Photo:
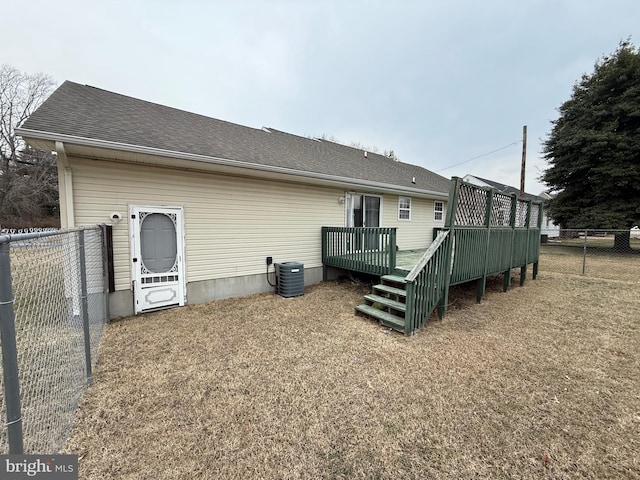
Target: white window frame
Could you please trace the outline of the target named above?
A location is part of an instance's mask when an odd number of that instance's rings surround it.
[[[444,202],[442,201],[434,201],[434,221],[437,222],[443,222],[444,220],[445,213]],[[442,208],[438,209],[438,204]],[[439,220],[438,218],[438,213],[440,216]]]
[[[400,196],[398,199],[398,220],[401,221],[411,221],[411,207],[412,201],[411,197]],[[408,218],[402,218],[401,216],[401,212],[408,212]],[[408,207],[402,207],[402,202],[404,201],[408,202]]]

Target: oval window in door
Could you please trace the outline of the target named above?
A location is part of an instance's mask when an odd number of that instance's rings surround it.
[[[140,228],[140,243],[142,262],[143,267],[151,273],[163,273],[170,272],[176,263],[177,253],[177,241],[176,230],[174,222],[170,216],[159,213],[152,213],[143,218]]]

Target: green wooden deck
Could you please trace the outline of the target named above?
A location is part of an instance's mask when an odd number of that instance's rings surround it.
[[[396,255],[396,270],[403,270],[409,273],[422,257],[427,250],[425,247],[424,249],[406,250],[398,251]]]
[[[325,280],[329,266],[379,276],[382,283],[374,287],[374,293],[364,297],[365,303],[355,310],[378,319],[384,324],[408,334],[421,328],[435,308],[442,317],[447,310],[449,287],[454,284],[477,280],[477,302],[484,296],[487,275],[504,274],[504,291],[509,288],[512,269],[520,268],[520,283],[524,284],[528,264],[533,264],[533,279],[537,276],[542,212],[542,204],[467,183],[458,178],[453,178],[450,191],[445,226],[427,249],[396,251],[397,227],[354,228],[350,227],[322,227],[322,256]]]
[[[326,261],[333,265],[343,265],[347,266],[345,269],[372,274],[379,274],[379,270],[387,267],[383,262],[378,262],[376,258],[372,258],[368,261],[363,260],[363,256],[361,252],[355,253],[336,255],[327,257]],[[426,249],[402,250],[396,252],[396,265],[392,272],[408,274],[426,252]]]

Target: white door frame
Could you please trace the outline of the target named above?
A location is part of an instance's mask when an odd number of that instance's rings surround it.
[[[184,245],[184,207],[177,206],[129,205],[130,231],[130,250],[131,274],[135,314],[175,306],[183,306],[186,301],[186,275]],[[162,273],[150,273],[143,264],[141,251],[140,227],[146,214],[160,214],[167,215],[174,223],[176,235],[176,262],[171,271]]]
[[[374,194],[350,191],[345,193],[345,222],[347,227],[354,227],[354,207],[353,209],[354,196],[357,195],[362,197],[362,214],[364,227],[367,227],[366,222],[366,216],[365,197],[374,197],[379,198],[378,227],[382,227],[384,197],[380,194]],[[367,246],[367,241],[364,234],[357,238],[353,239],[354,246],[349,247],[356,251],[366,251]],[[381,244],[376,247],[381,249]]]
[[[353,196],[358,195],[363,197],[363,204],[362,208],[363,212],[363,222],[365,221],[366,215],[364,204],[364,197],[378,197],[380,200],[380,208],[379,213],[378,226],[382,226],[384,197],[380,194],[373,194],[360,192],[350,191],[345,193],[345,227],[354,227],[353,210]]]

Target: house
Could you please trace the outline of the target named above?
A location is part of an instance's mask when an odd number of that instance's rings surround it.
[[[555,238],[561,236],[561,226],[558,224],[544,212],[542,220],[541,234],[545,235],[549,238]],[[541,198],[545,205],[554,197],[547,192],[543,192],[538,196]]]
[[[64,83],[15,131],[35,148],[57,152],[58,163],[61,221],[63,227],[105,223],[112,223],[114,290],[110,296],[110,314],[115,317],[172,306],[196,303],[272,290],[267,277],[267,257],[278,263],[296,261],[303,264],[305,285],[322,281],[321,227],[397,227],[397,245],[402,249],[425,249],[432,241],[433,229],[444,224],[450,180],[423,168],[363,150],[323,140],[302,137],[270,128],[250,128],[68,81]]]
[[[483,178],[468,174],[463,177],[464,181],[480,186],[493,188],[497,191],[509,195],[520,195],[520,190],[514,187]],[[541,234],[551,238],[560,236],[560,226],[558,225],[543,211],[541,230]],[[522,198],[529,199],[546,203],[551,199],[551,196],[545,192],[544,192],[537,196],[525,193]],[[506,218],[508,218],[508,213],[505,213]]]

